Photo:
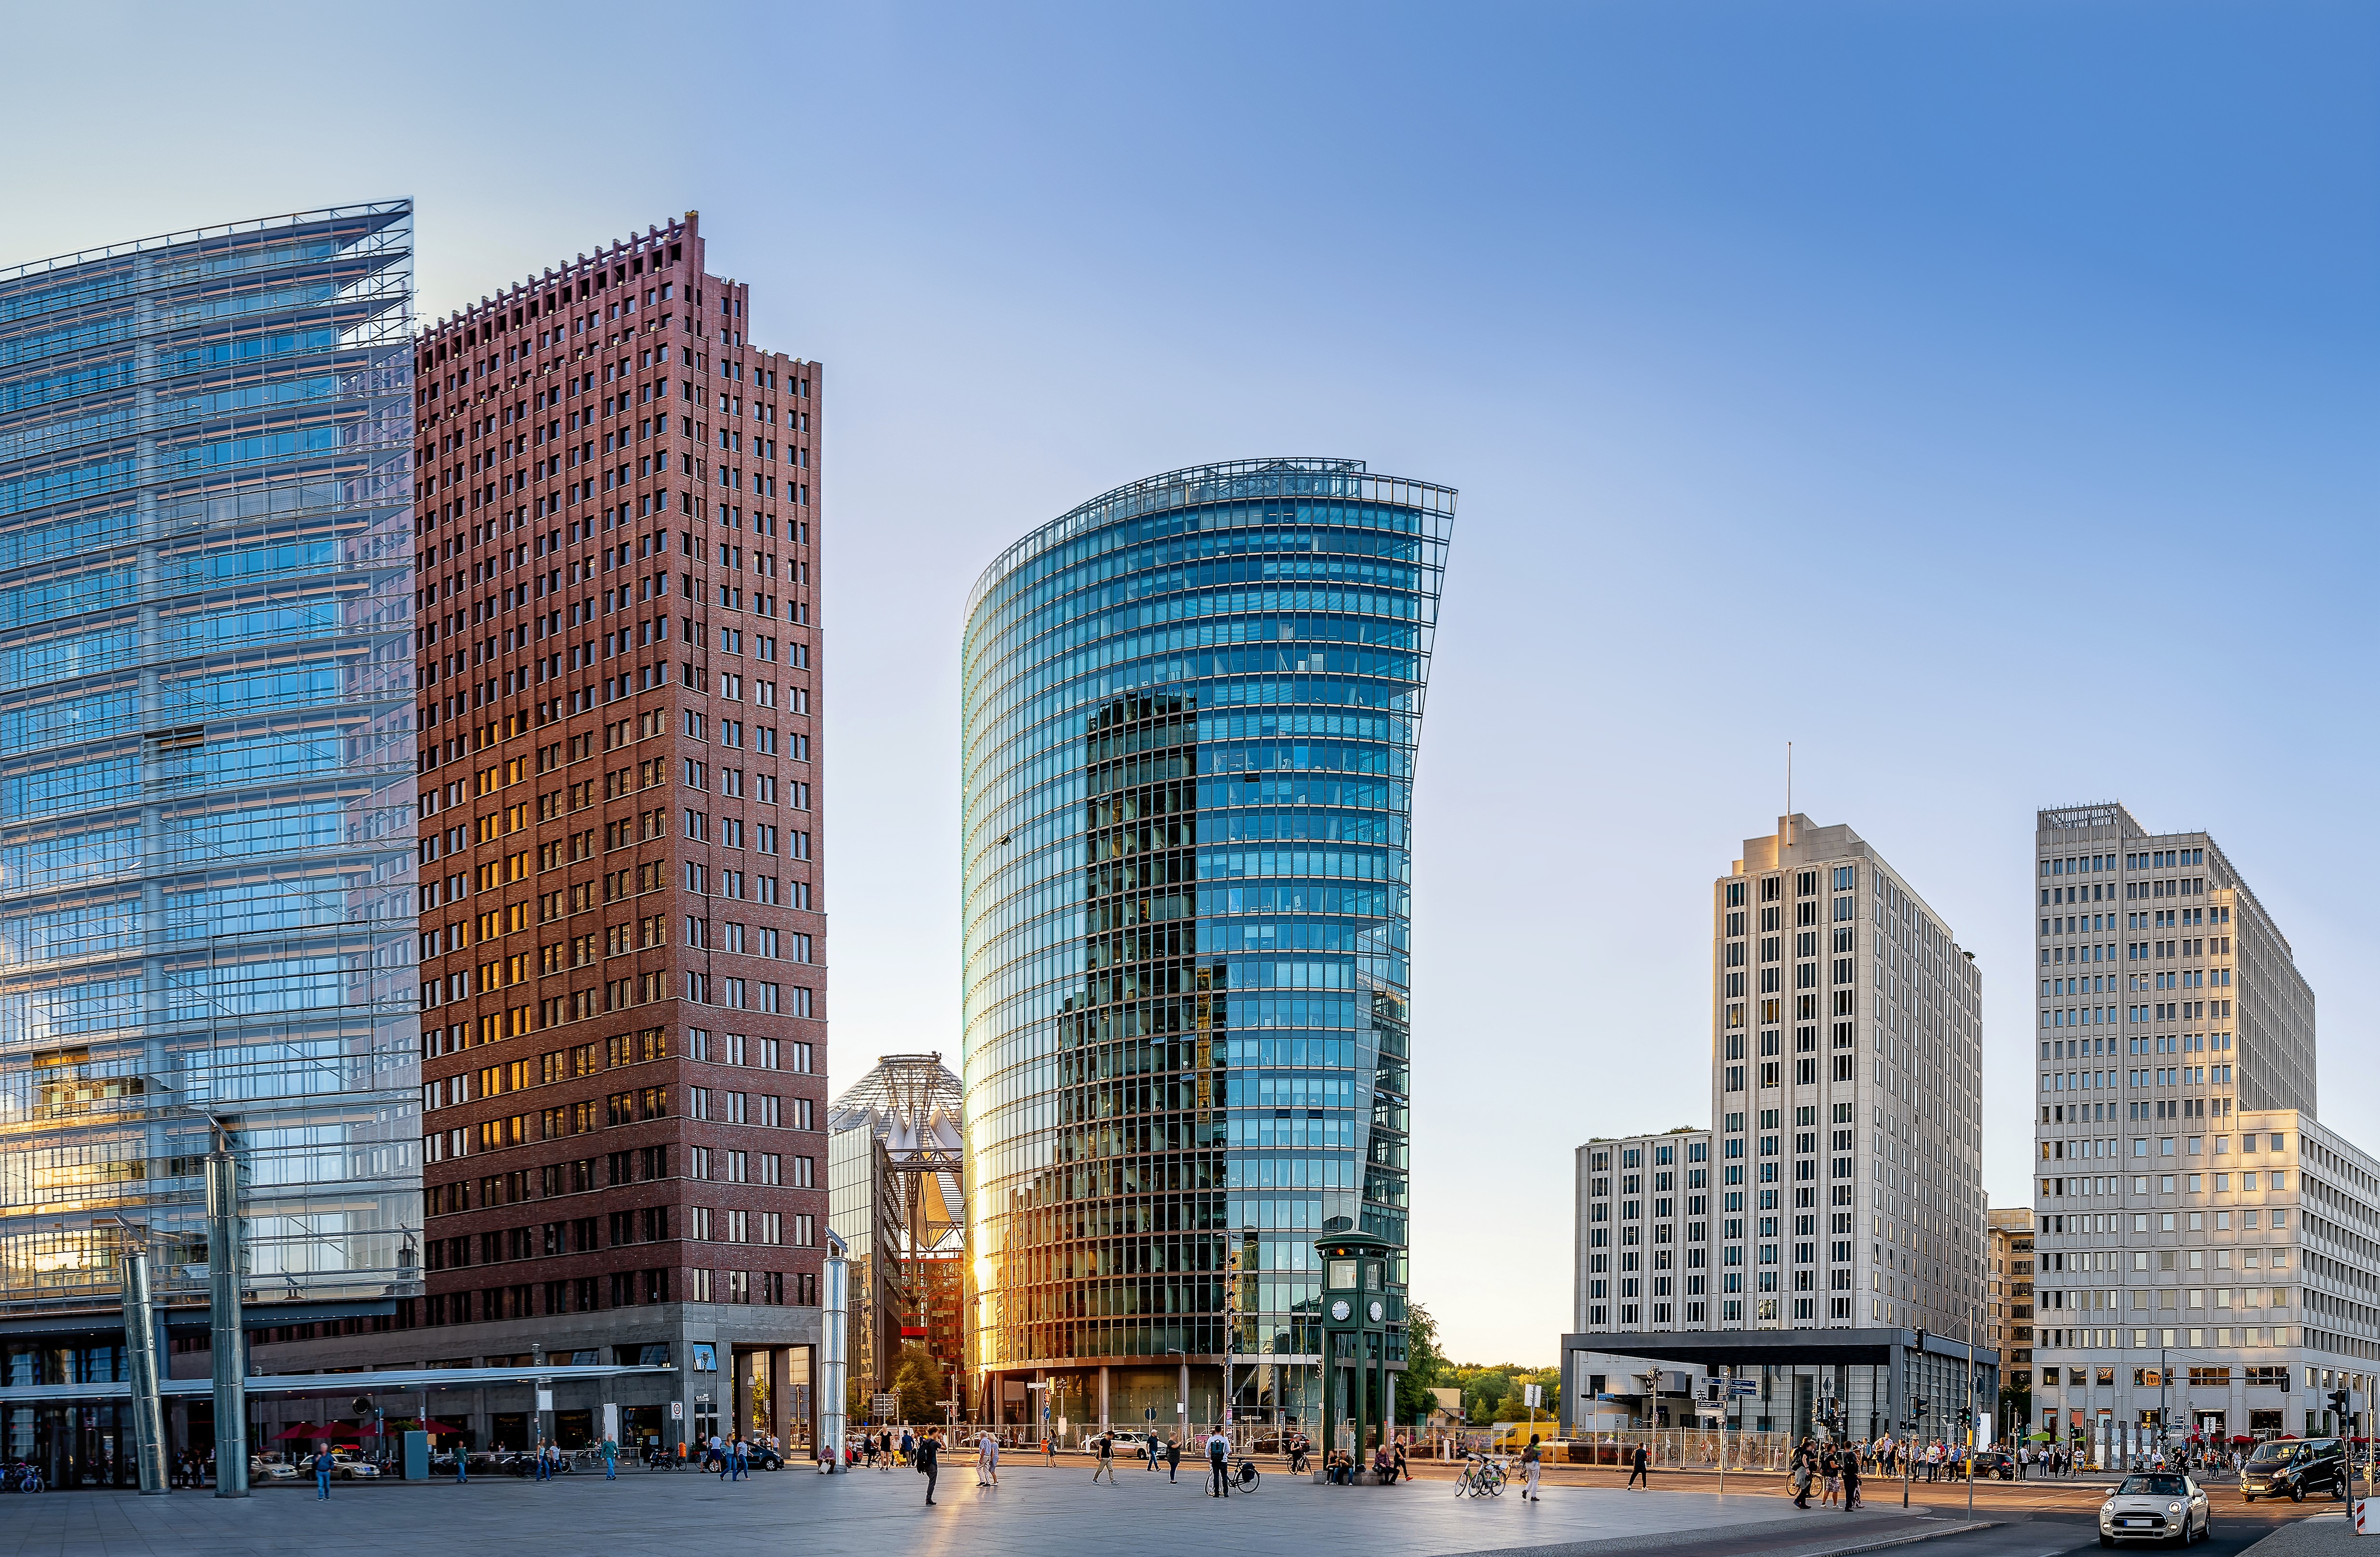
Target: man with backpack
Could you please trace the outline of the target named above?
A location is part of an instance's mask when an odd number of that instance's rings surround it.
[[[913,1454],[913,1463],[917,1470],[927,1478],[926,1505],[932,1506],[935,1501],[933,1495],[938,1478],[940,1443],[937,1437],[929,1432],[916,1441]]]
[[[1210,1468],[1210,1481],[1209,1495],[1229,1498],[1231,1482],[1229,1462],[1230,1440],[1219,1424],[1205,1443]]]

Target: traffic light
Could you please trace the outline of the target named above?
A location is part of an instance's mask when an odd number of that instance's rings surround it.
[[[2341,1388],[2332,1392],[2329,1397],[2332,1410],[2336,1414],[2341,1431],[2347,1428],[2350,1405],[2350,1396],[2348,1390]]]

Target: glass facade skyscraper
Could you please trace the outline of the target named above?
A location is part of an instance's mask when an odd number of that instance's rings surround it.
[[[1226,1363],[1240,1419],[1315,1421],[1320,1389],[1314,1239],[1349,1227],[1407,1242],[1409,809],[1426,676],[1456,494],[1441,486],[1374,475],[1359,461],[1305,458],[1232,462],[1159,475],[1101,496],[1025,537],[985,571],[971,600],[963,649],[963,993],[968,1162],[969,1362],[995,1419],[1084,1424],[1156,1420],[1168,1429],[1217,1419]],[[1399,1256],[1387,1296],[1401,1321],[1406,1271]]]
[[[320,211],[140,241],[0,272],[0,1308],[58,1325],[4,1342],[12,1385],[120,1378],[110,1343],[121,1241],[146,1242],[168,1306],[204,1304],[203,1158],[220,1124],[240,1163],[251,1326],[286,1299],[319,1315],[382,1313],[419,1288],[419,1174],[414,836],[411,210],[404,201]],[[80,1462],[87,1451],[34,1406],[9,1405],[2,1453]]]

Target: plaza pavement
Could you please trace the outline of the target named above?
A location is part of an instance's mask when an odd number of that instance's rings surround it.
[[[1346,1548],[1429,1557],[1490,1552],[1570,1557],[1653,1549],[1803,1557],[1905,1542],[1964,1527],[1962,1513],[1879,1505],[1857,1514],[1795,1510],[1777,1496],[1549,1487],[1536,1504],[1510,1490],[1500,1498],[1456,1501],[1446,1482],[1419,1481],[1390,1489],[1319,1487],[1269,1473],[1257,1492],[1214,1501],[1185,1463],[1178,1483],[1120,1461],[1112,1488],[1077,1465],[1049,1468],[1011,1459],[998,1489],[977,1489],[970,1461],[944,1469],[935,1508],[922,1506],[923,1479],[906,1468],[822,1477],[808,1467],[759,1475],[732,1486],[698,1473],[638,1473],[610,1482],[583,1473],[543,1484],[509,1480],[334,1486],[331,1501],[318,1501],[310,1485],[264,1488],[247,1500],[217,1500],[204,1493],[59,1492],[0,1496],[0,1557],[411,1557],[462,1552],[523,1557],[700,1549],[947,1557],[1045,1557],[1086,1542],[1170,1553],[1219,1546],[1238,1557],[1292,1557]]]

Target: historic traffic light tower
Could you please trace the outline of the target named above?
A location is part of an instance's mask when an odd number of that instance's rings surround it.
[[[1324,1369],[1320,1447],[1324,1454],[1342,1450],[1354,1456],[1358,1468],[1394,1422],[1394,1374],[1404,1368],[1404,1301],[1397,1246],[1369,1234],[1348,1232],[1327,1236],[1316,1242],[1322,1272],[1321,1320]]]

